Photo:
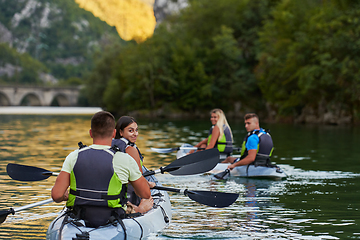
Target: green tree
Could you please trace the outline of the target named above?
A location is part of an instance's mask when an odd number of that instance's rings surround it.
[[[197,109],[207,110],[216,106],[226,110],[232,108],[232,103],[242,101],[249,105],[255,105],[262,102],[253,71],[257,63],[256,56],[258,51],[257,40],[257,31],[262,26],[262,22],[269,14],[269,9],[278,1],[260,0],[225,0],[221,1],[213,0],[206,1],[192,0],[188,8],[184,9],[179,15],[172,16],[158,26],[152,38],[140,44],[129,44],[121,50],[116,58],[118,65],[108,64],[104,69],[110,70],[111,79],[108,86],[101,89],[106,92],[95,96],[102,96],[103,104],[112,109],[153,109],[168,106],[172,108],[189,111]],[[97,68],[93,75],[96,79],[101,69]],[[119,99],[119,103],[114,103],[114,99]]]
[[[339,7],[340,1],[315,2],[310,0],[301,2],[293,1],[283,1],[272,14],[273,20],[267,22],[260,34],[261,48],[260,64],[257,69],[257,75],[259,79],[259,84],[267,100],[277,106],[280,114],[285,115],[299,115],[304,107],[310,107],[316,110],[331,111],[336,108],[351,114],[358,110],[360,89],[359,60],[360,43],[358,39],[360,34],[359,5],[344,4]]]
[[[39,77],[39,73],[47,73],[48,69],[44,65],[38,61],[32,58],[29,54],[25,53],[22,54],[17,52],[15,49],[11,48],[5,43],[0,43],[0,67],[9,67],[9,65],[16,69],[14,73],[10,76],[6,75],[0,76],[3,82],[9,84],[38,84],[42,82]]]

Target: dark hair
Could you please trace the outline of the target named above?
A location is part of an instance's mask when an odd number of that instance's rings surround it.
[[[93,136],[94,137],[100,137],[102,138],[107,137],[111,137],[115,128],[115,119],[113,115],[109,112],[105,111],[100,111],[96,113],[95,113],[91,119],[91,128]]]
[[[257,114],[253,113],[248,113],[244,116],[244,120],[247,120],[253,118],[257,118],[255,119],[259,120],[259,116],[258,118]]]
[[[122,130],[122,131],[128,126],[132,123],[137,123],[135,119],[133,117],[127,116],[123,116],[121,117],[120,117],[116,124],[115,128],[116,130],[116,134],[115,139],[119,139],[123,136],[120,135],[120,130]]]

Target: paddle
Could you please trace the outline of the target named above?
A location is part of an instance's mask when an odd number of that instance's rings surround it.
[[[167,166],[166,167],[162,167],[158,170],[145,172],[142,176],[148,176],[153,175],[157,173],[161,173],[168,172],[172,175],[190,175],[202,173],[207,172],[213,169],[219,162],[219,150],[214,148],[206,150],[197,152],[196,153],[187,155],[181,158],[177,159]]]
[[[13,209],[14,208],[11,208],[7,210],[0,210],[0,224],[4,222],[9,214],[13,214],[13,216],[16,212],[20,211],[34,207],[46,204],[53,202],[53,199],[49,198],[51,199],[44,200],[36,203],[34,203],[17,208]]]
[[[167,148],[153,148],[152,146],[151,150],[152,150],[159,153],[168,153],[180,150],[203,150],[206,148],[190,147],[183,147]]]
[[[190,147],[183,147],[167,148],[153,148],[152,146],[151,150],[155,151],[153,152],[164,153],[169,153],[174,151],[183,150],[203,150],[206,148]],[[242,149],[240,148],[233,148],[233,151],[239,151]]]
[[[230,171],[231,170],[228,169],[224,170],[224,171],[214,175],[214,177],[218,179],[225,180],[229,177],[230,177]],[[239,159],[241,158],[236,158],[238,159],[235,159],[233,163],[235,163],[241,160]]]
[[[17,164],[9,163],[7,166],[7,172],[10,177],[15,180],[22,181],[37,181],[44,180],[50,177],[51,176],[57,176],[58,174],[45,169],[31,166]]]
[[[235,202],[239,195],[240,194],[232,193],[221,192],[207,191],[202,191],[183,189],[179,189],[160,186],[155,186],[153,189],[163,190],[168,191],[182,193],[186,196],[187,196],[191,199],[201,204],[202,204],[213,207],[221,208],[229,206]]]
[[[190,175],[202,173],[209,171],[215,167],[219,161],[219,153],[217,149],[210,149],[207,150],[188,155],[174,161],[166,167],[162,167],[158,170],[145,172],[143,175],[146,177],[154,174],[168,172],[173,175]],[[42,168],[17,164],[9,163],[7,166],[7,172],[10,177],[15,180],[22,181],[38,181],[46,179],[51,176],[56,176],[60,173],[55,173]]]
[[[230,171],[231,170],[227,169],[224,171],[214,175],[214,177],[218,179],[223,180],[228,179],[226,178],[230,177]]]

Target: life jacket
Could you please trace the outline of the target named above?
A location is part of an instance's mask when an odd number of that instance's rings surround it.
[[[225,125],[223,125],[224,133],[219,141],[219,139],[217,139],[217,140],[214,147],[218,149],[220,153],[225,153],[229,154],[232,153],[233,149],[233,141],[229,127]],[[211,140],[212,136],[212,133],[214,126],[212,126],[209,131],[207,144],[209,144]]]
[[[140,151],[137,147],[135,143],[131,143],[131,142],[124,138],[119,138],[121,139],[113,139],[112,142],[112,146],[113,148],[117,147],[121,152],[126,153],[126,148],[130,146],[131,146],[137,149],[138,152],[140,157],[141,163],[142,168],[144,168],[143,163],[143,157]],[[135,205],[139,205],[141,201],[141,199],[140,197],[136,195],[135,191],[131,184],[129,185],[128,186],[127,193],[128,201],[129,201]]]
[[[251,135],[255,134],[259,137],[259,142],[257,148],[257,153],[255,159],[253,163],[250,163],[259,166],[269,166],[271,165],[270,160],[273,150],[273,142],[271,136],[268,131],[264,131],[263,129],[259,130],[255,130],[251,132],[250,132],[246,135],[242,144],[240,160],[244,158],[248,155],[248,151],[246,148],[246,144],[248,139]]]
[[[140,151],[136,145],[135,143],[131,143],[131,142],[124,138],[119,138],[121,139],[113,139],[112,142],[112,147],[116,146],[117,147],[118,147],[120,152],[126,153],[126,149],[129,145],[130,146],[134,147],[138,151],[140,158],[141,162],[141,166],[143,166],[143,157]]]
[[[80,217],[86,221],[84,222],[89,222],[89,226],[96,227],[105,224],[113,213],[120,214],[126,214],[122,207],[126,204],[127,200],[126,196],[127,184],[122,184],[120,180],[114,171],[113,166],[113,158],[116,152],[117,151],[112,149],[100,150],[90,148],[79,143],[79,150],[78,157],[73,169],[70,174],[70,186],[69,197],[66,206],[78,212]]]

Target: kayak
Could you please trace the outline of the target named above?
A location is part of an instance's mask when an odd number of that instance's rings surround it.
[[[177,152],[177,159],[181,158],[182,157],[187,155],[187,154],[192,150],[188,148],[194,148],[194,146],[190,144],[185,143],[184,145],[183,143]],[[219,156],[220,160],[218,161],[221,161],[227,158],[228,156],[228,154],[220,153],[220,158]]]
[[[244,166],[239,166],[230,171],[230,176],[238,177],[259,178],[265,178],[277,180],[284,179],[288,176],[287,175],[281,168],[277,167],[258,166],[252,165],[246,165]],[[207,172],[213,175],[226,171],[228,165],[231,165],[228,163],[220,163],[220,162],[227,157],[223,157],[220,156],[219,163],[211,170]],[[180,158],[186,155],[189,151],[188,149],[180,149],[177,153],[177,158]],[[192,147],[192,145],[188,144],[183,144],[182,147]]]
[[[238,177],[259,178],[265,178],[270,179],[279,180],[287,178],[287,174],[281,169],[278,167],[254,166],[256,165],[245,165],[243,166],[239,166],[230,171],[230,176]],[[214,175],[225,171],[230,163],[220,163],[215,166],[216,167],[207,173],[215,174]]]
[[[66,214],[66,208],[62,210],[56,219],[49,225],[46,235],[46,239],[51,240],[69,239],[76,240],[86,239],[91,240],[101,240],[105,239],[118,240],[122,240],[141,239],[146,237],[153,233],[156,233],[160,231],[168,225],[172,217],[170,199],[168,193],[162,190],[152,189],[151,192],[154,202],[153,208],[144,214],[123,219],[122,218],[123,226],[117,221],[97,228],[86,227],[83,220],[80,220],[71,218],[69,214]],[[162,186],[154,176],[148,176],[146,180],[155,182],[157,186]]]

